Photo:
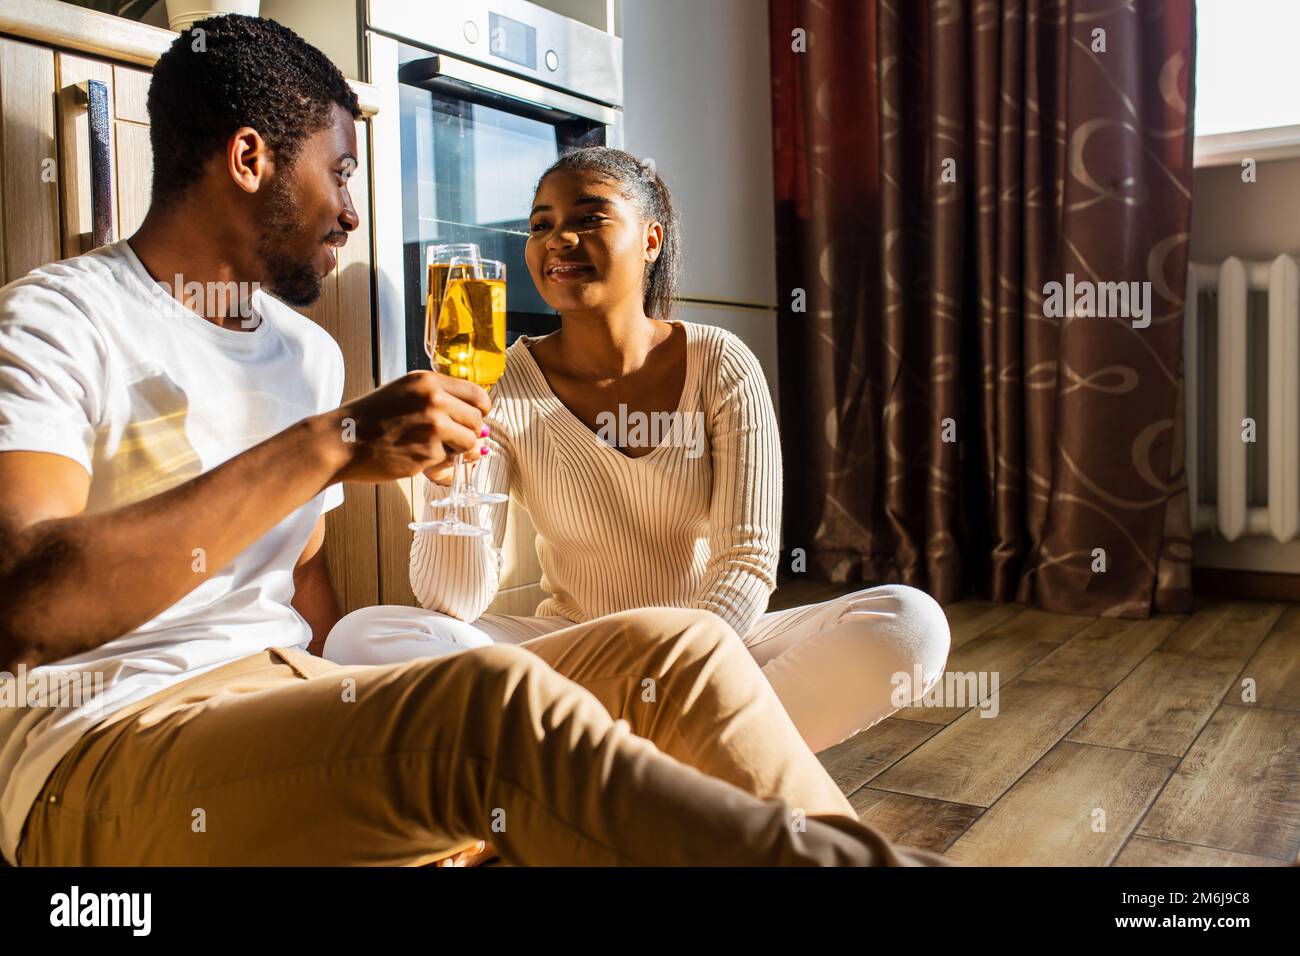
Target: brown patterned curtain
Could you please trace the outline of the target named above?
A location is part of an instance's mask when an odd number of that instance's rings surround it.
[[[901,582],[926,589],[944,604],[972,592],[1064,612],[1130,617],[1190,609],[1191,532],[1183,457],[1182,312],[1191,203],[1194,10],[1192,2],[1101,0],[769,0],[772,50],[782,428],[787,472],[785,554],[802,547],[809,573],[834,581]],[[1088,314],[1087,284],[1137,282],[1125,316]],[[1118,286],[1099,286],[1114,310]],[[1077,308],[1056,313],[1071,288]],[[1146,288],[1149,325],[1137,314]]]

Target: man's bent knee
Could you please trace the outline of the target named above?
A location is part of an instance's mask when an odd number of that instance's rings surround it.
[[[716,615],[704,610],[688,608],[650,607],[610,616],[624,619],[624,637],[647,655],[666,650],[670,651],[673,661],[683,663],[714,656],[720,651],[744,651],[744,656],[748,656],[742,641],[733,628]]]

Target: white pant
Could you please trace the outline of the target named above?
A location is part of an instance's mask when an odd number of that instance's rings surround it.
[[[891,584],[863,590],[818,604],[763,614],[743,639],[810,748],[816,752],[836,744],[894,712],[904,702],[916,700],[941,677],[950,645],[949,625],[941,608],[928,594],[912,587]],[[392,664],[499,643],[519,644],[573,624],[560,617],[521,617],[485,614],[471,624],[432,611],[406,606],[376,606],[353,611],[338,622],[327,638],[322,656],[339,664]]]

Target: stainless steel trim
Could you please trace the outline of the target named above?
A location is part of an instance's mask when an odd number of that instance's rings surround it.
[[[382,385],[404,375],[407,369],[404,287],[400,106],[397,78],[400,43],[388,37],[368,32],[366,40],[371,81],[379,91],[379,109],[370,122],[370,154],[372,165],[372,232],[375,293],[377,384]]]
[[[606,127],[606,146],[619,149],[624,148],[624,112],[621,110],[616,110],[613,122]]]

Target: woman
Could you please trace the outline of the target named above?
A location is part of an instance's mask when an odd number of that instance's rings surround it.
[[[476,484],[512,495],[510,504],[479,508],[479,520],[489,522],[493,539],[416,534],[411,553],[411,585],[423,608],[372,607],[349,614],[331,631],[323,654],[340,663],[390,663],[498,642],[519,643],[578,622],[633,607],[686,606],[710,610],[732,625],[758,661],[811,749],[820,752],[920,697],[942,673],[950,642],[946,618],[934,599],[910,586],[886,585],[806,607],[764,614],[778,565],[782,473],[777,427],[762,369],[740,338],[711,326],[669,320],[682,257],[679,221],[667,188],[656,174],[624,151],[592,147],[565,154],[539,179],[525,259],[539,294],[562,316],[560,330],[539,338],[522,337],[509,348],[506,372],[496,386]],[[536,544],[546,598],[529,618],[482,613],[496,595],[507,507],[526,507],[538,532]],[[445,496],[449,468],[431,474],[430,497]]]

